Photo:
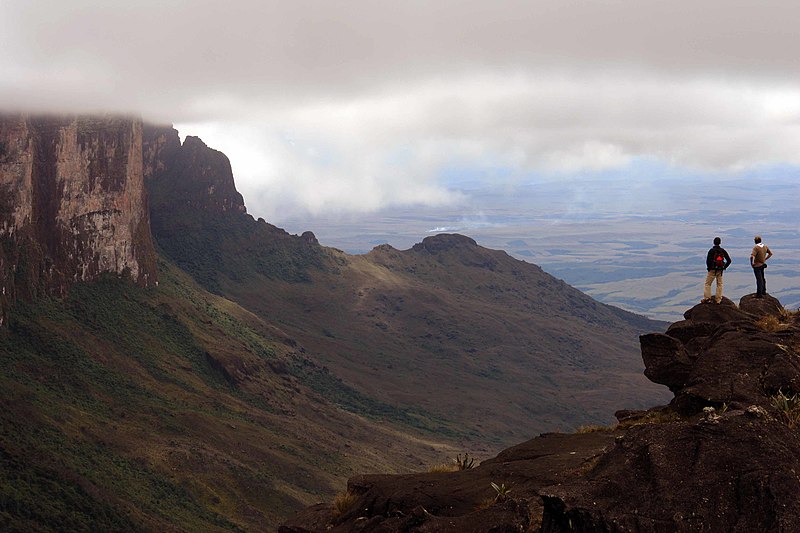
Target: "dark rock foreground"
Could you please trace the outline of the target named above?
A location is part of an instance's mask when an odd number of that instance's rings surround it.
[[[353,501],[344,509],[335,509],[333,504],[321,504],[302,512],[281,527],[280,533],[335,532],[633,532],[787,532],[800,531],[800,470],[800,407],[795,407],[791,397],[800,390],[800,317],[784,310],[776,298],[746,296],[737,304],[727,299],[721,304],[699,304],[686,312],[683,320],[671,325],[666,332],[643,335],[640,340],[648,379],[667,386],[675,396],[669,405],[644,411],[618,411],[619,426],[578,434],[545,434],[506,451],[472,469],[447,473],[357,476],[347,483]],[[498,497],[491,483],[511,487],[506,497]]]

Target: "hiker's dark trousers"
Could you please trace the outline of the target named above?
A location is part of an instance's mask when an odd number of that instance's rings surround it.
[[[758,267],[753,267],[754,273],[756,280],[756,294],[760,296],[766,294],[766,289],[765,272],[766,264]]]

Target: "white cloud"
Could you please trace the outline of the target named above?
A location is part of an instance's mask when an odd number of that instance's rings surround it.
[[[9,109],[139,112],[146,118],[179,122],[182,134],[195,134],[228,155],[249,208],[258,216],[275,217],[286,211],[368,211],[394,204],[440,204],[461,200],[439,180],[447,169],[469,168],[489,179],[516,180],[533,173],[557,176],[623,167],[635,158],[659,159],[680,167],[723,172],[776,163],[800,164],[800,76],[794,44],[800,5],[786,1],[749,2],[744,0],[587,2],[574,0],[400,2],[387,0],[318,2],[142,0],[138,2],[79,0],[58,3],[30,0],[23,2],[0,2],[0,108]]]

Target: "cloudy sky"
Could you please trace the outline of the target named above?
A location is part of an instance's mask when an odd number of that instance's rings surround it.
[[[0,106],[6,110],[113,111],[138,113],[149,120],[175,123],[183,135],[198,135],[231,158],[237,182],[251,213],[275,221],[288,214],[367,213],[393,206],[454,204],[464,200],[465,188],[620,174],[643,162],[692,175],[725,176],[800,164],[800,56],[797,51],[800,4],[793,1],[683,0],[371,1],[67,0],[0,0]]]

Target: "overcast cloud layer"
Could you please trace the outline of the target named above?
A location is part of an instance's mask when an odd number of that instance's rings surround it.
[[[175,122],[183,134],[197,135],[229,156],[250,212],[271,219],[288,212],[369,211],[396,204],[437,204],[461,201],[456,185],[460,171],[488,183],[567,178],[589,171],[623,169],[642,158],[694,171],[726,174],[765,165],[800,164],[800,61],[796,52],[800,4],[788,1],[523,1],[517,2],[277,1],[24,1],[0,0],[0,106],[8,110],[134,112],[150,120]]]

